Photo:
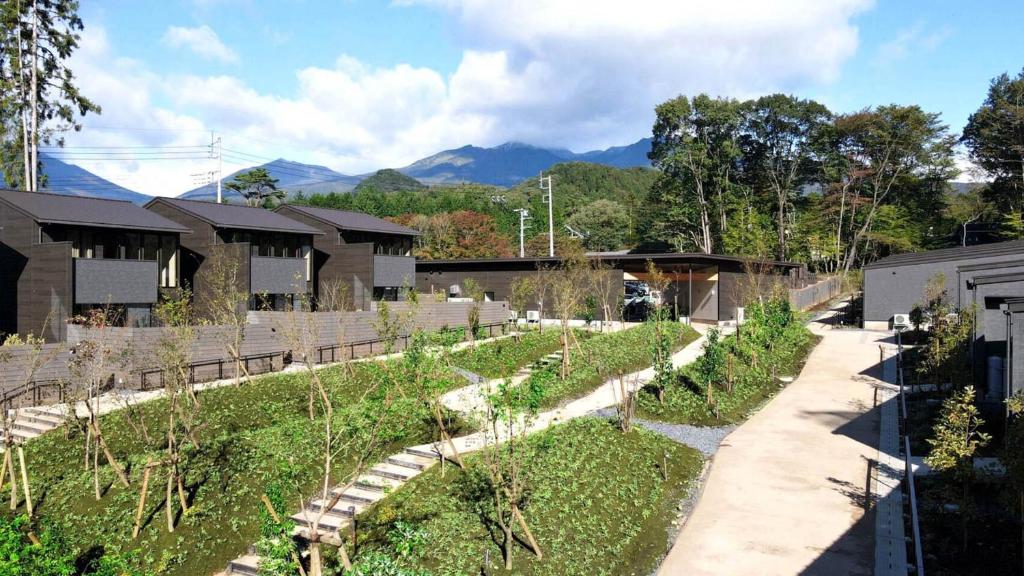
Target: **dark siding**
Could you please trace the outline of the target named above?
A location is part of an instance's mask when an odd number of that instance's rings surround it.
[[[47,341],[60,341],[65,339],[66,331],[66,322],[70,312],[72,301],[72,267],[71,244],[62,242],[32,245],[26,273],[22,273],[22,280],[19,284],[19,292],[29,294],[27,306],[19,306],[19,331],[25,333],[43,334]]]
[[[23,308],[27,308],[30,284],[21,280],[25,274],[31,247],[35,241],[38,228],[33,220],[4,204],[0,203],[0,333],[7,334],[27,331],[27,323],[25,328],[18,325],[23,313]]]
[[[1009,253],[984,257],[972,257],[954,260],[934,261],[896,266],[883,266],[864,268],[864,322],[889,322],[895,313],[909,313],[912,308],[921,301],[924,288],[930,278],[940,272],[944,274],[949,301],[953,303],[961,302],[963,296],[964,286],[957,273],[957,269],[961,266],[1004,262],[1022,259],[1023,253]],[[974,271],[973,275],[984,275],[984,272]]]
[[[330,269],[328,278],[341,278],[349,284],[354,306],[357,310],[369,310],[373,299],[373,244],[350,244],[337,246],[333,265]]]

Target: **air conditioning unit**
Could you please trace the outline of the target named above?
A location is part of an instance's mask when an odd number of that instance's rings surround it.
[[[892,321],[893,329],[899,331],[908,329],[912,327],[912,324],[910,320],[910,315],[906,313],[900,313],[894,315]]]
[[[540,323],[540,315],[539,311],[533,310],[527,310],[527,323]]]

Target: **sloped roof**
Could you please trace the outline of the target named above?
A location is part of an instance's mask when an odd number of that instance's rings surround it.
[[[4,189],[0,189],[0,200],[42,224],[58,224],[183,233],[192,232],[187,227],[127,201],[37,192],[27,192]]]
[[[920,252],[903,253],[886,257],[866,265],[864,269],[871,269],[921,264],[933,262],[981,258],[1018,254],[1024,256],[1024,239],[1011,241],[971,246],[949,248]]]
[[[162,203],[177,209],[218,228],[222,228],[305,234],[323,234],[320,230],[266,209],[233,204],[209,202],[176,198],[156,198],[145,205],[148,207],[156,203]]]
[[[289,204],[278,208],[280,210],[286,207],[341,230],[348,230],[374,232],[388,234],[414,236],[421,235],[417,230],[407,227],[364,213],[349,211]]]

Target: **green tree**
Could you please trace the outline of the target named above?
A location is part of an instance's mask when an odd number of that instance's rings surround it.
[[[966,192],[958,194],[954,193],[947,193],[946,200],[945,216],[955,223],[959,232],[961,246],[966,246],[966,240],[967,226],[972,223],[984,218],[992,212],[992,207],[977,188]]]
[[[277,188],[278,179],[272,177],[267,169],[260,167],[235,175],[232,181],[225,183],[224,187],[239,194],[245,199],[248,206],[271,208],[286,197],[286,193]]]
[[[583,206],[568,219],[568,225],[584,235],[583,244],[587,249],[599,251],[615,250],[621,248],[625,244],[628,233],[629,217],[625,207],[614,201],[601,199]]]
[[[716,232],[727,227],[726,208],[734,166],[740,152],[737,142],[742,116],[740,103],[730,99],[715,99],[702,94],[691,99],[680,96],[657,106],[650,160],[663,174],[652,191],[652,208],[660,213],[655,231],[664,240],[685,238],[705,253],[714,253]]]
[[[984,422],[981,418],[978,409],[974,404],[975,392],[974,387],[968,386],[945,400],[941,414],[933,430],[934,437],[927,440],[932,447],[931,453],[925,458],[925,462],[936,471],[951,473],[962,485],[960,514],[962,521],[963,549],[967,550],[967,520],[970,501],[970,485],[974,477],[974,456],[978,450],[989,443],[991,436],[981,431]]]
[[[794,200],[802,186],[814,180],[816,171],[813,166],[815,144],[819,133],[831,118],[831,114],[826,107],[812,100],[802,100],[790,95],[774,94],[756,99],[746,116],[742,141],[746,177],[755,189],[771,191],[775,207],[779,260],[785,260],[787,256],[787,231],[792,223],[789,216]]]
[[[953,158],[954,141],[937,114],[925,112],[917,106],[887,105],[838,118],[837,122],[845,133],[843,154],[847,156],[860,177],[850,202],[856,209],[851,215],[852,224],[844,258],[844,273],[848,271],[859,259],[863,260],[862,251],[869,240],[881,208],[888,204],[897,204],[914,198],[915,192],[925,196],[940,197],[945,190],[946,182],[956,174]]]
[[[62,133],[81,130],[80,118],[91,112],[100,113],[100,107],[80,93],[68,63],[80,40],[79,33],[83,28],[76,0],[21,0],[0,3],[0,19],[3,31],[0,35],[0,149],[0,166],[7,184],[11,187],[36,190],[40,181],[38,149],[40,145],[63,145]]]
[[[378,171],[371,176],[361,181],[354,189],[355,193],[365,190],[374,190],[385,193],[400,191],[413,191],[427,189],[426,185],[413,178],[393,169],[384,169]]]
[[[1024,69],[1014,79],[1004,73],[992,80],[986,99],[975,113],[970,116],[960,141],[966,146],[971,160],[985,171],[993,180],[988,190],[989,197],[1003,210],[1024,210],[1024,134]]]

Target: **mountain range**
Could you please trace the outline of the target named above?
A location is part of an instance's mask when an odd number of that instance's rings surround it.
[[[428,156],[396,171],[428,184],[441,184],[469,182],[511,187],[558,163],[580,161],[622,168],[651,166],[646,154],[650,148],[650,138],[644,138],[632,144],[579,153],[564,149],[546,148],[515,142],[511,142],[489,148],[469,145]],[[43,155],[43,170],[49,180],[46,191],[79,196],[95,196],[144,203],[150,197],[117,185],[76,165],[66,163],[52,156]],[[262,165],[279,181],[278,186],[290,194],[301,191],[306,194],[350,191],[360,182],[374,174],[346,175],[323,166],[306,164],[284,159],[277,159]],[[208,184],[182,193],[179,198],[211,200],[216,199],[216,184]],[[223,189],[225,200],[238,195]],[[229,181],[233,176],[249,168],[225,176],[224,181]]]

